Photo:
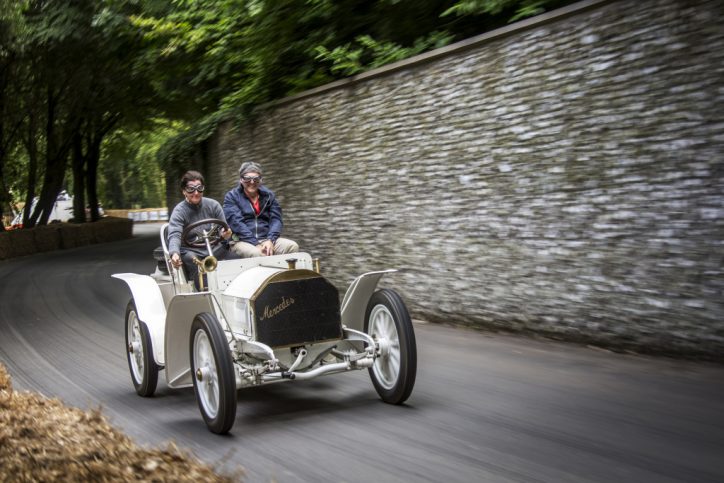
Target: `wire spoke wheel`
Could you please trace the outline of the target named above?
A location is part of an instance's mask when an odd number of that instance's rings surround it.
[[[153,347],[148,327],[139,318],[135,304],[132,299],[127,305],[126,314],[126,347],[127,359],[134,387],[137,393],[144,397],[152,396],[157,386],[159,367],[155,362],[153,354]]]
[[[135,380],[140,382],[143,378],[144,362],[143,363],[144,353],[142,343],[142,337],[140,323],[135,312],[131,312],[129,315],[129,324],[128,331],[129,345],[134,349],[129,352],[130,367],[132,376]]]
[[[208,313],[201,313],[196,316],[192,324],[190,338],[190,356],[194,390],[201,414],[210,431],[219,434],[227,433],[233,425],[236,415],[236,382],[232,360],[227,339],[215,315]]]
[[[376,339],[380,347],[380,354],[375,363],[372,369],[376,377],[382,386],[386,389],[392,388],[397,380],[400,369],[399,340],[393,317],[388,308],[384,305],[380,304],[375,306],[370,315],[370,324],[369,331]]]
[[[202,405],[204,410],[210,417],[215,418],[218,413],[219,407],[219,399],[218,376],[211,344],[206,333],[200,330],[196,332],[194,344],[194,364],[196,368],[196,372],[203,374],[198,384],[199,388],[199,401]]]
[[[416,375],[416,344],[414,331],[409,314],[400,296],[395,291],[384,289],[374,293],[368,304],[365,320],[365,331],[375,340],[377,357],[369,372],[374,386],[383,401],[393,404],[401,404],[409,397],[414,386]]]

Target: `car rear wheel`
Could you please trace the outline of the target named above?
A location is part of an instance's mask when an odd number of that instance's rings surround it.
[[[409,314],[404,303],[401,298],[394,290],[382,289],[373,294],[368,304],[365,319],[365,331],[377,342],[378,354],[373,366],[369,370],[374,387],[383,401],[392,404],[400,404],[407,400],[411,393],[415,383],[417,358],[415,335]]]
[[[219,434],[227,433],[234,424],[236,413],[236,383],[231,355],[226,337],[216,317],[209,313],[201,313],[195,317],[191,328],[190,345],[191,366],[193,378],[194,390],[202,416],[210,431]]]
[[[159,368],[153,357],[153,347],[149,331],[145,323],[138,318],[135,302],[131,299],[127,306],[125,319],[126,323],[126,340],[127,358],[132,379],[136,391],[140,396],[149,397],[153,395],[157,386]]]

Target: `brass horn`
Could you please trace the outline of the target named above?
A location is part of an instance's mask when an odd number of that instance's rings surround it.
[[[217,258],[212,255],[210,255],[201,260],[196,257],[193,258],[193,262],[199,267],[198,271],[199,281],[199,287],[203,292],[205,289],[202,276],[206,273],[212,272],[217,269],[218,262]]]
[[[215,271],[218,265],[218,261],[216,257],[210,255],[210,256],[205,257],[202,262],[202,264],[204,272],[211,272]]]

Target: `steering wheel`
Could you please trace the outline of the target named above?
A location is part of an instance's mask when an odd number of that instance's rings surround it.
[[[222,240],[222,236],[220,232],[221,227],[228,231],[230,229],[229,224],[220,219],[209,218],[197,221],[187,226],[183,231],[181,237],[182,243],[186,246],[196,248],[201,248],[206,247],[206,243],[205,238],[193,230],[204,225],[213,225],[207,234],[208,240],[210,245],[213,246],[217,245]]]

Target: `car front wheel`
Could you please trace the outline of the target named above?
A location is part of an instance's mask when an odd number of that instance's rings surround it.
[[[137,394],[144,397],[149,397],[153,395],[157,386],[159,368],[154,359],[152,342],[148,328],[138,317],[137,309],[132,298],[127,305],[125,320],[126,324],[126,346],[127,358],[132,379]]]
[[[201,313],[195,317],[191,327],[190,344],[190,356],[194,390],[202,416],[210,431],[219,434],[227,433],[234,424],[236,413],[236,383],[231,355],[226,337],[216,317],[209,313]]]
[[[383,401],[392,404],[400,404],[407,400],[411,393],[415,383],[417,359],[415,335],[409,314],[404,303],[401,298],[394,290],[382,289],[373,294],[368,304],[365,319],[365,330],[376,342],[378,354],[373,366],[369,370],[374,387]]]

